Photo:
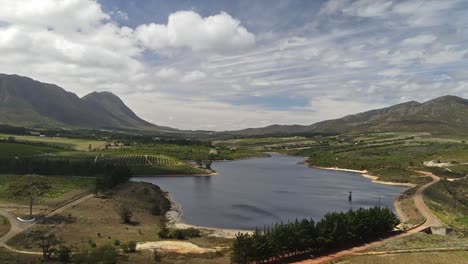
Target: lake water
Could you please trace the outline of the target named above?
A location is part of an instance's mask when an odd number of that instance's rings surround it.
[[[393,209],[393,200],[407,188],[372,183],[369,179],[363,177],[356,173],[328,170],[321,170],[298,164],[304,158],[274,154],[269,158],[260,158],[232,161],[214,162],[212,167],[217,171],[218,175],[210,177],[139,177],[132,180],[153,183],[168,191],[173,200],[182,206],[184,223],[202,226],[241,229],[252,229],[282,221],[286,222],[304,218],[311,218],[317,221],[326,213],[330,211],[346,211],[353,208],[378,206],[380,200],[381,206],[386,206]],[[352,204],[348,200],[348,193],[352,191]]]

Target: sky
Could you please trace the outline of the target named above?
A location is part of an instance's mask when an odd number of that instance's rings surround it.
[[[237,0],[201,0],[193,1],[171,0],[0,0],[0,72],[27,76],[43,82],[53,83],[81,96],[94,91],[109,91],[117,95],[141,117],[158,125],[197,130],[234,130],[251,127],[261,127],[273,124],[307,124],[413,100],[423,102],[439,96],[450,94],[468,98],[468,0],[355,0],[310,1],[306,0]]]

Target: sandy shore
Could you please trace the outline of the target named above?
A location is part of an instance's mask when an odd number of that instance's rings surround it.
[[[200,229],[204,232],[208,233],[209,238],[210,237],[235,238],[236,234],[241,233],[254,233],[250,230],[228,229],[222,228],[207,227],[183,223],[182,218],[183,214],[181,205],[175,202],[170,196],[166,191],[166,196],[171,203],[171,209],[166,213],[166,217],[170,227],[181,229],[194,228]]]
[[[334,167],[321,167],[310,165],[308,165],[308,166],[319,169],[330,170],[341,171],[357,173],[366,178],[371,179],[373,183],[383,184],[386,185],[400,186],[413,187],[417,185],[410,183],[391,182],[378,180],[379,178],[380,177],[369,174],[367,170],[360,170],[346,169]]]

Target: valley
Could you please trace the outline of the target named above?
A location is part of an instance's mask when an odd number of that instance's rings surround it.
[[[263,128],[220,132],[175,130],[146,123],[124,106],[122,101],[107,93],[93,93],[83,98],[66,99],[81,104],[102,104],[108,113],[116,113],[110,126],[98,126],[92,121],[68,122],[73,116],[59,116],[43,110],[53,107],[32,98],[22,98],[44,117],[45,123],[28,124],[4,119],[0,129],[0,212],[9,218],[0,218],[0,231],[3,237],[0,259],[11,261],[58,261],[60,256],[81,263],[108,259],[109,263],[133,263],[159,258],[164,263],[245,263],[260,260],[347,263],[406,261],[414,261],[424,248],[441,251],[446,262],[462,263],[466,246],[468,203],[466,194],[468,165],[468,138],[461,116],[452,121],[446,111],[465,110],[466,100],[457,97],[445,96],[423,103],[412,102],[306,126],[275,126]],[[15,82],[60,94],[63,90],[17,76],[0,76],[3,80],[3,95],[22,97],[21,93],[10,86]],[[367,229],[351,227],[359,224],[352,216],[358,214],[374,214],[387,224],[385,230],[367,230],[367,235],[359,235]],[[449,237],[419,233],[424,229],[442,224],[451,230]],[[344,223],[351,237],[342,236],[325,226]],[[244,255],[242,247],[253,248],[266,241],[270,244]],[[52,111],[74,112],[66,104]],[[278,248],[271,245],[283,241],[296,241]],[[51,245],[47,248],[42,247],[45,238]],[[445,121],[429,127],[435,119]],[[307,244],[299,241],[299,237],[307,237]],[[19,221],[34,218],[33,223]],[[277,241],[276,235],[288,237]],[[16,120],[29,120],[17,115]]]

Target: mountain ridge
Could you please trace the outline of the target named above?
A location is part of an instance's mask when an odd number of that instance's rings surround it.
[[[110,92],[92,92],[80,98],[76,94],[67,91],[61,87],[54,84],[43,83],[30,78],[17,75],[0,74],[0,124],[27,127],[35,127],[107,129],[138,132],[180,134],[192,137],[201,136],[253,136],[287,134],[324,133],[373,132],[425,132],[466,134],[468,130],[468,100],[463,98],[451,95],[442,96],[422,103],[410,101],[379,109],[348,115],[341,118],[323,121],[309,125],[274,125],[258,128],[250,128],[234,131],[213,132],[209,131],[186,131],[155,125],[138,117],[119,97]]]
[[[15,75],[0,74],[0,109],[3,113],[0,117],[0,123],[32,127],[74,127],[85,128],[143,130],[150,131],[173,130],[169,128],[156,126],[140,118],[129,108],[124,103],[120,98],[109,92],[93,92],[81,98],[75,94],[67,91],[61,87],[54,84],[43,83],[27,77]]]
[[[337,133],[360,132],[393,132],[397,131],[406,132],[423,132],[446,133],[455,133],[459,134],[468,132],[468,100],[463,98],[451,95],[446,95],[421,103],[414,101],[405,102],[387,107],[349,115],[340,118],[318,122],[310,125],[275,125],[259,128],[251,128],[235,131],[226,132],[234,135],[251,136],[255,136],[269,134],[289,134],[312,133]]]

